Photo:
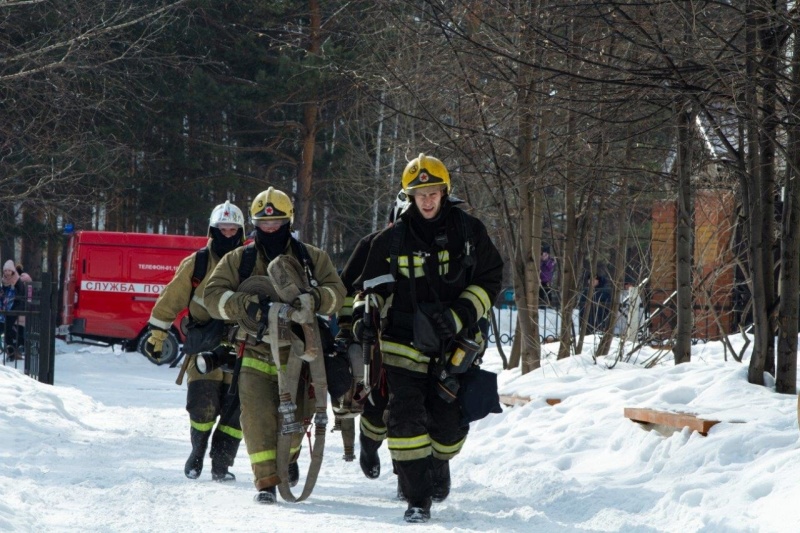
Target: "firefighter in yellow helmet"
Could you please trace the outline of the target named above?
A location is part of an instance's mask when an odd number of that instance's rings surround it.
[[[233,464],[242,437],[238,397],[229,391],[232,381],[232,366],[224,365],[209,373],[201,374],[196,367],[197,354],[206,351],[230,352],[231,346],[225,343],[227,326],[210,316],[201,295],[212,272],[221,258],[244,243],[244,215],[238,207],[228,201],[213,208],[209,221],[207,246],[183,260],[172,279],[161,294],[152,310],[149,321],[150,331],[144,346],[145,355],[157,361],[161,356],[164,341],[173,322],[180,312],[188,306],[188,330],[184,351],[187,355],[178,380],[181,385],[184,373],[188,374],[186,408],[189,414],[192,450],[185,464],[184,473],[189,479],[197,479],[202,472],[205,453],[211,438],[212,480],[224,482],[236,480],[228,470]]]
[[[310,298],[304,298],[302,305],[310,305],[314,313],[328,315],[336,313],[344,302],[345,288],[328,254],[319,248],[303,243],[293,237],[291,233],[294,210],[291,199],[282,191],[269,187],[254,198],[250,208],[250,219],[255,227],[255,241],[225,256],[213,272],[204,292],[204,300],[213,317],[234,321],[246,318],[258,321],[268,313],[270,302],[253,294],[237,290],[242,282],[250,276],[268,276],[267,267],[272,260],[282,255],[291,255],[303,264],[310,263],[306,272],[311,287]],[[256,502],[268,504],[276,502],[276,486],[280,483],[276,460],[278,433],[280,429],[278,409],[279,399],[278,374],[266,336],[258,339],[240,329],[237,340],[245,342],[238,385],[241,408],[241,424],[257,491]],[[292,454],[289,466],[289,485],[295,485],[299,474],[297,461],[302,443],[302,434],[294,433],[291,444]],[[302,390],[297,393],[297,416],[299,420],[313,413],[314,403],[308,399],[308,383],[301,382]],[[285,345],[279,349],[281,366],[289,359],[290,347]]]
[[[450,460],[458,454],[466,439],[470,423],[488,412],[467,412],[465,400],[456,401],[462,380],[482,372],[474,368],[481,348],[479,321],[489,310],[501,287],[503,262],[483,223],[456,205],[461,202],[450,197],[451,186],[449,171],[439,159],[421,154],[406,165],[400,184],[413,201],[395,224],[374,237],[357,286],[374,288],[356,298],[353,313],[353,336],[368,345],[378,341],[390,393],[387,428],[389,449],[398,477],[398,489],[408,506],[403,518],[409,522],[423,522],[429,520],[431,501],[443,501],[450,492]],[[366,449],[362,440],[362,463],[378,465],[377,446]],[[384,320],[376,320],[377,312],[359,314],[360,300],[370,298],[370,308],[380,309]],[[469,349],[455,366],[452,355],[462,346]],[[392,277],[395,282],[388,284],[379,281]]]

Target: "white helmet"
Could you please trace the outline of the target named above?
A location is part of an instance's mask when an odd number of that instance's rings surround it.
[[[401,189],[398,193],[392,206],[389,215],[390,217],[389,222],[394,223],[401,214],[409,207],[411,203],[408,195],[405,191]]]
[[[244,217],[242,211],[236,206],[230,203],[230,201],[226,201],[224,204],[220,204],[215,207],[212,212],[209,221],[209,228],[216,227],[220,224],[235,224],[244,231]]]

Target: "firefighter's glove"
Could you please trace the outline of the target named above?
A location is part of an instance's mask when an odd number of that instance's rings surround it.
[[[159,360],[162,355],[163,344],[168,335],[167,331],[160,328],[151,327],[149,337],[144,346],[145,355],[155,360]]]
[[[354,340],[363,344],[374,345],[377,340],[377,331],[372,324],[365,323],[365,319],[361,318],[354,322],[353,327],[353,336]]]
[[[292,303],[293,310],[290,317],[293,322],[300,324],[311,324],[315,319],[316,306],[314,296],[310,293],[302,293]]]
[[[254,295],[250,297],[249,302],[246,306],[246,312],[249,318],[257,322],[266,324],[270,307],[272,303],[271,299],[267,296]]]
[[[446,342],[454,338],[461,328],[460,320],[454,311],[448,308],[443,313],[437,313],[432,317],[435,323],[438,335],[439,335],[440,339]]]

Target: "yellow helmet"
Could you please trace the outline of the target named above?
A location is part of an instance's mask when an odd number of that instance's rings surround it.
[[[266,191],[263,191],[256,196],[251,204],[250,211],[251,222],[254,224],[258,221],[288,219],[290,223],[293,222],[294,210],[292,202],[287,194],[270,186]]]
[[[447,169],[439,159],[420,153],[418,157],[410,161],[403,172],[401,185],[404,192],[409,195],[414,195],[416,189],[431,186],[445,186],[447,195],[451,189],[450,177]]]

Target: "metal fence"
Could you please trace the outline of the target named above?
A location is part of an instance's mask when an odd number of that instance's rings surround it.
[[[26,293],[24,299],[25,303],[24,310],[0,311],[2,315],[9,316],[25,317],[24,336],[24,342],[14,344],[10,346],[3,342],[3,351],[4,361],[11,352],[21,352],[24,356],[24,373],[29,376],[43,383],[54,384],[55,335],[56,321],[56,285],[46,274],[42,282],[33,282],[24,285]]]
[[[488,341],[493,344],[497,342],[498,334],[501,344],[509,344],[513,343],[516,329],[517,309],[515,305],[509,305],[505,304],[491,308],[495,319],[489,323]],[[539,334],[541,342],[553,342],[559,339],[561,322],[560,310],[553,307],[539,307]],[[579,323],[579,310],[575,309],[573,313],[573,334],[577,331]]]

